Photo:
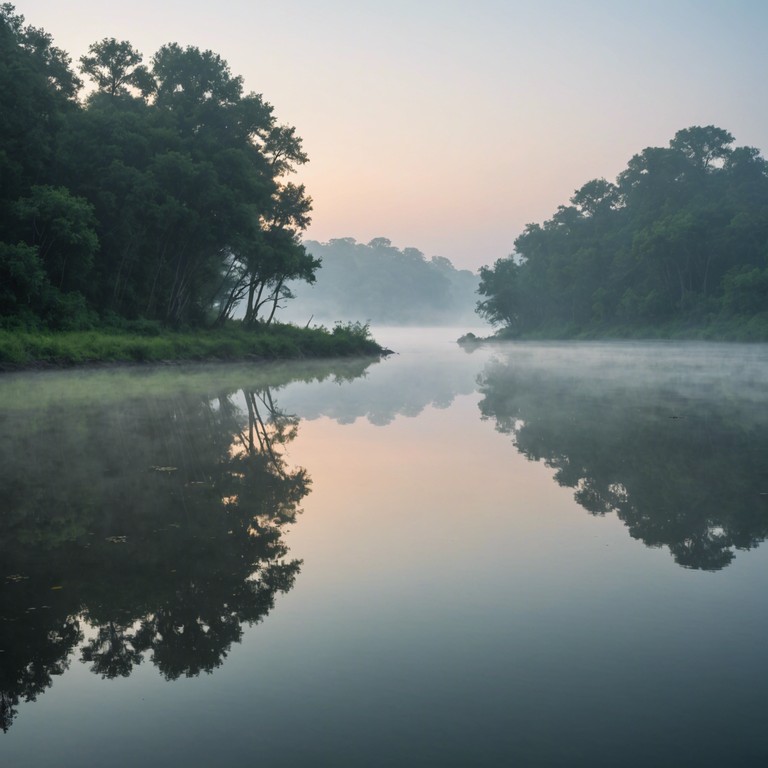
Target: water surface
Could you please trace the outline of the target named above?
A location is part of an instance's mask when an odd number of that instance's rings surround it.
[[[764,650],[767,633],[768,531],[768,353],[765,346],[697,344],[509,344],[464,351],[453,343],[459,332],[380,330],[379,339],[400,353],[380,362],[181,367],[11,375],[0,378],[0,665],[1,763],[22,766],[262,764],[272,766],[763,765],[768,757],[768,663]]]

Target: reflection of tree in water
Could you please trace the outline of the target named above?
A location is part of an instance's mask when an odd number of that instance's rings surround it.
[[[754,548],[768,536],[768,512],[765,494],[768,468],[768,412],[740,399],[735,391],[701,393],[684,387],[656,387],[635,382],[600,383],[555,372],[531,371],[524,366],[496,364],[487,367],[481,379],[482,417],[494,419],[498,431],[512,435],[517,449],[530,460],[543,461],[554,470],[557,483],[576,489],[575,500],[593,515],[615,512],[627,526],[631,535],[651,547],[668,546],[677,564],[691,568],[717,571],[732,562],[734,550]]]
[[[0,491],[8,504],[0,523],[0,560],[3,564],[0,586],[0,725],[6,731],[21,700],[31,701],[68,667],[73,650],[84,641],[80,657],[96,673],[109,678],[127,675],[148,656],[167,679],[213,671],[242,636],[242,625],[259,622],[272,608],[277,594],[291,589],[301,563],[290,559],[281,535],[285,525],[294,522],[311,483],[304,469],[288,469],[281,451],[296,435],[298,420],[278,410],[267,387],[207,400],[191,396],[90,407],[74,416],[54,408],[16,425],[7,415],[1,434],[15,438],[0,440]]]
[[[52,677],[63,673],[69,666],[70,656],[82,637],[79,619],[60,610],[60,600],[50,594],[49,582],[44,579],[19,578],[17,574],[12,574],[0,588],[2,596],[0,623],[0,721],[1,730],[6,731],[13,721],[19,700],[33,701],[52,684]],[[44,594],[47,603],[40,603]]]
[[[458,395],[467,395],[475,392],[477,367],[459,363],[451,356],[424,356],[394,357],[374,370],[370,375],[344,385],[343,393],[334,382],[326,382],[311,387],[291,388],[286,392],[287,402],[307,420],[324,416],[343,424],[350,424],[362,417],[375,426],[387,426],[399,416],[410,418],[418,416],[427,408],[448,409]]]

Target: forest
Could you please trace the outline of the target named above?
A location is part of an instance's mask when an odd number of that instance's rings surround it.
[[[447,258],[435,256],[428,260],[420,250],[412,247],[398,248],[386,237],[378,237],[365,244],[357,242],[353,237],[331,239],[324,243],[307,239],[304,244],[308,252],[323,264],[314,283],[296,281],[291,288],[298,301],[287,307],[287,315],[304,324],[310,316],[330,322],[363,320],[390,325],[443,325],[477,321],[474,313],[478,283],[477,275],[468,270],[457,270]]]
[[[28,25],[9,3],[0,5],[0,329],[72,331],[97,327],[192,329],[225,325],[240,303],[243,326],[270,325],[281,305],[287,281],[313,281],[320,262],[303,247],[300,236],[310,221],[311,200],[303,186],[287,179],[307,158],[295,128],[278,122],[271,105],[259,94],[245,92],[242,78],[232,73],[226,61],[212,51],[170,43],[161,47],[147,64],[131,43],[110,38],[93,43],[75,65],[44,30]]]
[[[734,146],[734,137],[726,130],[711,125],[691,127],[678,131],[666,147],[649,147],[633,156],[614,184],[602,178],[588,181],[543,224],[529,224],[515,241],[513,254],[481,269],[478,312],[494,324],[502,326],[501,337],[648,336],[679,335],[768,340],[768,164],[755,147]]]
[[[480,277],[410,247],[400,249],[381,236],[364,245],[350,238],[302,242],[313,204],[305,188],[289,179],[308,159],[295,127],[280,123],[263,95],[245,91],[243,81],[216,52],[170,43],[163,46],[147,61],[129,42],[108,38],[93,43],[75,64],[44,30],[27,24],[10,3],[0,9],[0,333],[71,332],[110,328],[136,333],[224,328],[261,329],[273,327],[276,319],[350,321],[411,324],[472,322],[472,308],[510,337],[644,336],[684,334],[768,339],[768,164],[755,147],[734,146],[734,137],[721,127],[695,126],[678,131],[666,147],[649,147],[634,155],[614,183],[601,178],[588,181],[543,224],[529,224],[514,242],[514,253],[480,269]],[[357,322],[358,336],[368,327]]]

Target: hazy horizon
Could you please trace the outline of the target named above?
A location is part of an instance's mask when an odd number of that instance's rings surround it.
[[[593,0],[578,4],[561,2],[389,3],[385,5],[334,0],[320,5],[301,0],[275,5],[222,0],[212,13],[210,5],[138,0],[128,8],[83,0],[55,6],[41,0],[13,3],[29,24],[46,29],[76,63],[91,43],[106,37],[129,40],[148,60],[161,45],[171,41],[217,51],[244,80],[245,90],[261,93],[274,107],[278,122],[295,125],[311,161],[297,174],[314,200],[313,222],[304,238],[321,241],[350,236],[363,243],[384,235],[401,247],[416,247],[427,255],[448,257],[457,268],[477,269],[511,252],[514,240],[526,223],[547,219],[583,182],[603,176],[612,181],[633,155],[648,146],[665,146],[677,130],[695,125],[717,125],[733,133],[737,144],[768,150],[768,108],[758,99],[768,56],[762,37],[768,18],[768,5],[756,2],[651,1],[641,5]]]

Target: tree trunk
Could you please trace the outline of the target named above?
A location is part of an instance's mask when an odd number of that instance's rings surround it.
[[[275,290],[273,303],[271,312],[266,322],[266,325],[269,326],[275,314],[280,296],[280,290],[283,283],[283,279],[280,279],[277,285]]]

